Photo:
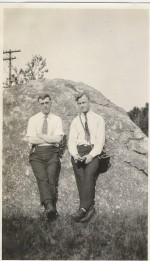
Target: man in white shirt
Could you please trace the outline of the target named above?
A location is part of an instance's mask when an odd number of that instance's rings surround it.
[[[59,154],[59,144],[63,137],[62,122],[61,118],[51,113],[51,106],[52,102],[50,97],[47,93],[38,97],[38,101],[41,111],[30,118],[28,123],[27,134],[28,140],[32,147],[30,151],[29,160],[33,171],[36,178],[39,190],[41,203],[45,208],[46,215],[48,219],[53,219],[57,217],[57,213],[56,204],[58,196],[58,183],[61,166]]]
[[[99,160],[98,156],[102,151],[104,145],[105,139],[105,123],[103,117],[91,111],[90,109],[89,94],[83,91],[84,92],[80,92],[76,95],[76,99],[79,109],[79,115],[73,119],[70,129],[69,138],[69,151],[71,155],[71,159],[75,175],[77,186],[79,194],[80,204],[79,209],[71,217],[77,222],[84,222],[90,220],[95,211],[94,205],[96,180],[99,170]]]

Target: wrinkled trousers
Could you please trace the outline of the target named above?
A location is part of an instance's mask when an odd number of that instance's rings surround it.
[[[86,164],[84,162],[80,163],[75,163],[74,159],[75,158],[71,157],[71,161],[72,163],[76,181],[77,186],[79,194],[80,204],[80,206],[78,207],[88,210],[95,204],[95,193],[96,181],[98,177],[99,171],[99,159],[98,157],[94,157],[92,161],[90,163]],[[89,147],[85,148],[84,147],[82,151],[82,145],[78,148],[78,152],[80,156],[83,156],[87,154],[91,151],[91,148]]]
[[[58,148],[51,146],[36,146],[34,150],[31,149],[31,151],[29,157],[29,161],[37,181],[38,186],[40,195],[40,200],[42,205],[43,205],[45,200],[49,200],[53,202],[54,206],[56,204],[58,197],[58,184],[61,166],[59,155],[59,148]]]

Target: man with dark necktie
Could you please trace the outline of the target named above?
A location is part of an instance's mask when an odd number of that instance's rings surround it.
[[[79,194],[79,198],[80,202],[79,209],[72,215],[72,219],[77,222],[84,222],[89,221],[95,212],[94,203],[95,205],[95,191],[96,181],[97,175],[99,171],[99,160],[98,156],[102,151],[104,145],[105,139],[105,126],[104,119],[99,115],[90,110],[90,105],[89,96],[87,92],[83,91],[84,92],[79,92],[76,96],[76,101],[78,105],[79,111],[79,115],[73,119],[70,129],[69,138],[69,149],[71,156],[71,160],[73,168],[75,174],[76,182]]]
[[[38,101],[40,108],[40,112],[36,114],[29,119],[27,131],[27,135],[30,145],[31,143],[31,148],[29,157],[29,161],[37,181],[38,186],[40,195],[41,204],[44,205],[46,215],[48,219],[52,219],[56,218],[58,214],[57,211],[56,206],[58,195],[58,185],[59,177],[61,166],[59,154],[59,144],[63,137],[62,122],[61,118],[51,113],[51,106],[52,102],[50,97],[47,93],[38,97]]]

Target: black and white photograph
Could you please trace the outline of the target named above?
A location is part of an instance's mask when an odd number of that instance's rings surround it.
[[[149,108],[148,88],[149,72],[149,4],[93,3],[18,3],[0,4],[2,23],[0,27],[2,47],[2,99],[1,103],[2,119],[2,253],[2,260],[148,260],[148,140],[149,132],[148,128]]]

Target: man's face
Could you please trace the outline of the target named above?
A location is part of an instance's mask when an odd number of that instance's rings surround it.
[[[80,99],[79,97],[77,104],[78,102],[78,106],[81,113],[85,113],[89,111],[90,105],[89,100],[86,95],[83,95]]]
[[[51,100],[50,102],[49,97],[44,98],[46,99],[39,99],[39,102],[41,106],[41,111],[46,115],[48,115],[50,113],[51,105]]]

